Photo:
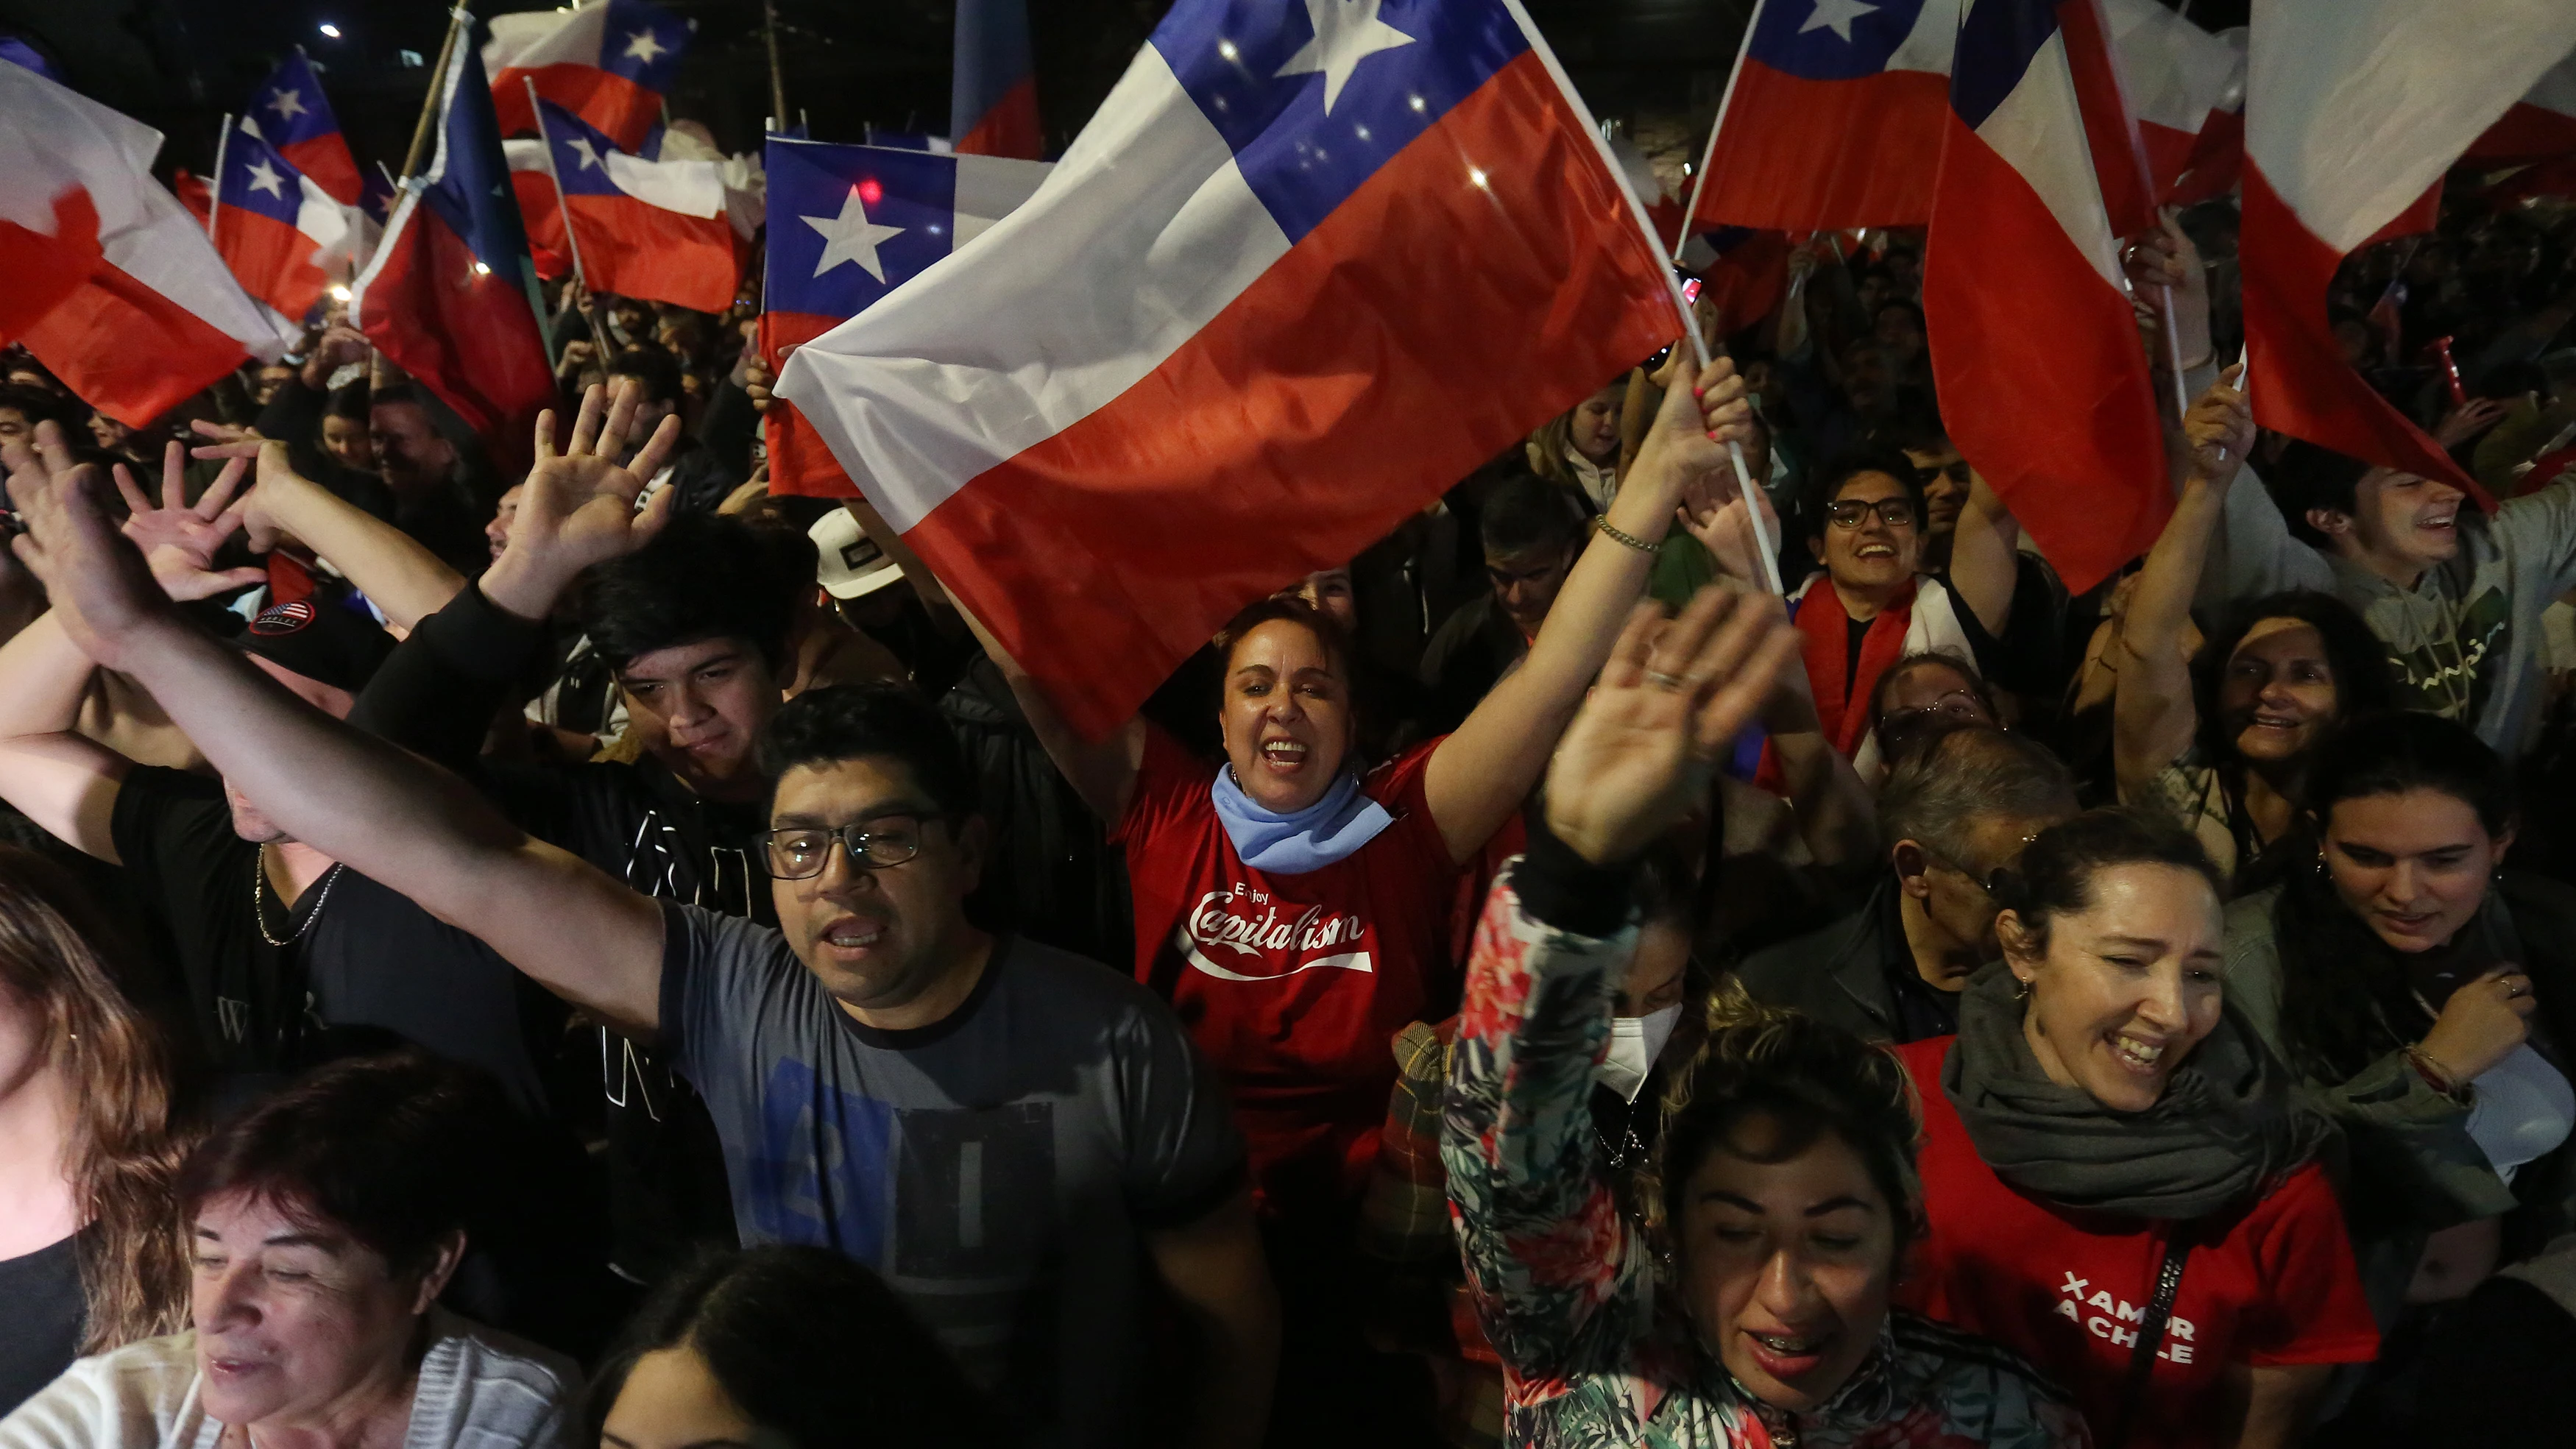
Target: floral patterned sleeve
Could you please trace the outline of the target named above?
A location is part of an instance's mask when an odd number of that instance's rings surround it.
[[[1465,1263],[1485,1333],[1519,1384],[1515,1398],[1544,1398],[1579,1375],[1617,1370],[1651,1314],[1651,1259],[1596,1173],[1588,1099],[1595,1063],[1605,1048],[1616,987],[1635,945],[1634,929],[1600,940],[1555,930],[1525,913],[1510,875],[1493,888],[1474,936],[1465,997],[1448,1083],[1441,1149]]]

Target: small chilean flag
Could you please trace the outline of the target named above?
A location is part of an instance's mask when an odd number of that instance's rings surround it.
[[[555,401],[554,379],[537,320],[535,279],[480,59],[461,47],[442,82],[435,147],[426,172],[406,180],[375,251],[351,288],[350,318],[386,356],[435,394],[482,437],[505,474],[527,467],[535,415]]]
[[[346,243],[351,216],[321,186],[296,168],[246,118],[235,123],[223,149],[224,167],[217,184],[217,202],[211,224],[217,249],[246,290],[290,322],[301,322],[332,280],[319,259],[323,253]]]
[[[957,0],[950,136],[954,152],[1035,160],[1041,155],[1042,137],[1036,98],[1025,0]]]
[[[2246,58],[2242,47],[2207,31],[2156,0],[2103,0],[2103,9],[2123,85],[2147,155],[2154,189],[2159,200],[2170,200],[2186,174],[2217,163],[2232,178],[2240,161]]]
[[[1689,227],[1702,232],[1728,225],[1796,231],[1923,224],[1930,214],[1947,112],[1948,80],[1961,0],[1759,0],[1704,157]]]
[[[630,152],[640,149],[653,126],[661,120],[662,96],[669,90],[693,33],[691,24],[644,0],[596,0],[577,9],[494,15],[489,22],[492,37],[483,50],[483,69],[493,77],[492,98],[504,136],[534,131],[525,80],[533,77],[539,96],[566,107]]]
[[[2087,98],[2111,73],[2107,42],[2092,0],[1969,0],[1958,37],[1950,113],[1925,255],[1924,302],[1936,388],[1952,437],[2076,592],[2088,589],[2150,545],[2172,507],[2159,417],[2119,259],[2115,211],[2147,211],[2142,167],[2105,174],[2102,112],[2118,113],[2117,96]],[[2109,195],[2114,183],[2132,188],[2126,199]]]
[[[2464,159],[2481,165],[2496,166],[2540,161],[2576,154],[2576,56],[2570,56],[2548,71],[2469,148]]]
[[[300,47],[277,67],[255,94],[248,114],[256,118],[257,129],[289,163],[317,184],[328,197],[344,205],[356,206],[362,198],[363,178],[310,65]]]
[[[1044,685],[1075,727],[1096,736],[1112,728],[1237,608],[1310,571],[1347,561],[1486,459],[1670,341],[1684,327],[1669,266],[1591,119],[1514,0],[1180,0],[1032,200],[967,248],[791,357],[779,383],[884,516]]]
[[[827,333],[986,231],[1029,199],[1052,168],[1036,162],[891,148],[837,145],[772,136],[766,151],[767,262],[760,346],[774,373],[782,351]],[[773,493],[850,498],[858,491],[794,405],[780,401],[764,417]]]
[[[161,134],[16,64],[0,64],[0,278],[0,344],[22,342],[76,395],[128,426],[144,426],[253,356],[275,359],[292,346],[296,333],[244,292],[207,238],[202,225],[150,175]]]
[[[2344,364],[2327,319],[2328,291],[2341,260],[2422,204],[2452,164],[2576,44],[2576,5],[2555,0],[2256,0],[2252,8],[2240,259],[2252,403],[2259,424],[2373,463],[2460,486],[2483,502],[2486,496],[2435,442]]]
[[[505,142],[523,214],[543,276],[561,276],[544,262],[566,263],[575,255],[564,234],[569,224],[586,285],[592,290],[720,313],[732,305],[740,273],[727,214],[721,163],[702,160],[650,161],[618,151],[605,135],[550,101],[539,101],[543,147],[552,150],[553,176],[546,175],[539,142]],[[559,178],[565,206],[557,208],[555,186]]]
[[[1718,335],[1730,336],[1761,321],[1780,305],[1786,295],[1789,258],[1793,249],[1787,234],[1775,230],[1726,227],[1694,236],[1680,260],[1682,265],[1700,272],[1701,288],[1695,300],[1715,313]]]

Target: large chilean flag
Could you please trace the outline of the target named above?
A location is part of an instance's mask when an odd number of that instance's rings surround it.
[[[201,224],[150,175],[161,134],[18,64],[0,64],[0,279],[0,344],[22,342],[79,397],[129,426],[145,426],[251,357],[277,358],[292,345],[296,333],[245,293],[210,243]]]
[[[1042,682],[1075,726],[1096,735],[1112,728],[1238,607],[1307,572],[1346,561],[1486,459],[1671,340],[1683,326],[1670,268],[1591,119],[1514,0],[1180,0],[1035,197],[983,237],[791,358],[778,388],[811,421],[882,514]]]
[[[1688,229],[1706,231],[1729,225],[1794,231],[1923,224],[1929,217],[1945,122],[1952,49],[1959,18],[1959,0],[1759,0],[1700,168]]]
[[[552,102],[539,100],[542,144],[552,150],[553,174],[537,176],[539,206],[532,208],[527,170],[512,156],[513,182],[533,239],[551,227],[550,251],[578,256],[585,285],[595,291],[668,303],[707,312],[721,312],[732,306],[740,272],[719,162],[702,160],[649,161],[617,150],[607,137]],[[559,179],[564,206],[556,206],[555,185]]]
[[[332,280],[318,258],[328,249],[340,248],[348,236],[350,214],[275,149],[246,121],[236,122],[223,150],[224,167],[217,184],[211,231],[220,254],[247,291],[292,323],[300,323]]]
[[[1052,168],[1035,162],[884,147],[837,145],[772,135],[765,156],[767,256],[759,344],[774,373],[784,350],[823,336],[993,227],[1033,195]],[[773,493],[850,498],[859,491],[795,405],[781,400],[763,416]]]
[[[2559,0],[2256,0],[2252,8],[2240,257],[2252,404],[2259,424],[2380,465],[2450,482],[2484,501],[2485,495],[2437,444],[2344,364],[2327,320],[2327,292],[2341,260],[2421,202],[2461,154],[2576,44],[2576,5]]]
[[[2246,59],[2242,46],[2210,33],[2157,0],[2103,0],[2103,10],[2125,91],[2149,161],[2157,199],[2172,200],[2187,171],[2208,173],[2192,178],[2196,189],[2206,189],[2217,172],[2232,181],[2240,167]]]
[[[2143,173],[2105,176],[2096,166],[2109,146],[2088,140],[2088,91],[2110,63],[2094,0],[1969,0],[1958,39],[1951,108],[1925,256],[1924,303],[1937,392],[1953,441],[1998,493],[2075,592],[2088,589],[2151,544],[2172,506],[2152,385],[2119,262],[2114,209],[2144,210]]]
[[[385,355],[440,398],[483,438],[506,474],[527,466],[535,414],[554,403],[554,381],[537,319],[534,274],[480,59],[461,46],[442,84],[435,150],[425,173],[407,180],[372,257],[351,288],[350,318]]]
[[[354,207],[361,202],[364,182],[350,148],[300,46],[278,66],[254,95],[249,114],[255,117],[258,131],[288,161],[338,203]]]
[[[594,0],[574,9],[495,15],[490,22],[491,39],[484,48],[482,69],[493,78],[492,98],[504,136],[534,131],[525,81],[534,79],[538,96],[566,107],[630,152],[641,150],[649,130],[661,120],[662,103],[694,32],[690,23],[644,0]]]
[[[1041,156],[1042,142],[1025,0],[957,0],[950,135],[953,152],[1034,160]]]

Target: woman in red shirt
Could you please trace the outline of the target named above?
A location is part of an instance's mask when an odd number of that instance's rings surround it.
[[[2014,1346],[2075,1393],[2103,1446],[2286,1446],[2297,1442],[2332,1364],[2370,1360],[2378,1343],[2336,1200],[2314,1156],[2329,1129],[2315,1109],[2293,1102],[2289,1073],[2222,1002],[2220,882],[2195,838],[2161,818],[2111,810],[2090,812],[2040,833],[2013,874],[1998,872],[2004,959],[1973,976],[1961,1004],[1961,1033],[1896,1048],[1923,1096],[1926,1138],[1920,1160],[1929,1227],[1911,1293],[1922,1311]]]

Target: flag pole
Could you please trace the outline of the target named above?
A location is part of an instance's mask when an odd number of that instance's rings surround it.
[[[788,124],[782,65],[779,47],[775,0],[763,0],[763,32],[769,72],[772,130],[783,130]]]
[[[1739,78],[1762,7],[1762,0],[1757,0],[1748,13],[1744,36],[1725,88],[1696,172],[1693,179],[1678,235],[1672,244],[1671,257],[1677,263],[1682,255],[1696,219],[1698,204],[1712,164],[1714,149]]]
[[[229,137],[234,125],[233,115],[226,113],[219,135],[213,182],[209,194],[209,207],[207,219],[207,233],[210,244],[216,242],[217,230],[216,223],[220,208]]]
[[[406,156],[406,163],[397,187],[414,179],[420,172],[444,94],[446,76],[461,36],[471,19],[470,10],[460,2],[451,9],[449,27],[430,77],[428,93]]]
[[[523,76],[546,170],[558,200],[558,213],[573,263],[576,282],[587,296],[596,297],[588,281],[571,215],[542,113],[542,105],[531,76]],[[587,319],[600,365],[604,369],[610,360],[611,353],[594,306]]]
[[[2189,411],[2189,400],[2178,337],[2175,306],[2171,284],[2160,284],[2163,328],[2168,362],[2177,409],[2177,419]]]

